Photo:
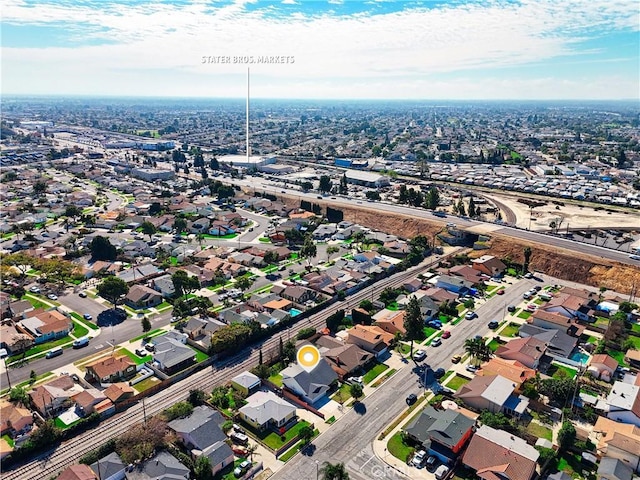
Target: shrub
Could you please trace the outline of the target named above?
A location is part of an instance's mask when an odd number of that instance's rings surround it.
[[[303,340],[309,338],[315,334],[316,333],[316,329],[312,327],[308,327],[310,328],[304,328],[300,330],[296,336],[297,340]]]

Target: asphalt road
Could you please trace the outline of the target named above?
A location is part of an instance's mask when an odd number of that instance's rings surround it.
[[[352,480],[391,479],[411,479],[411,467],[407,466],[404,472],[396,471],[373,454],[372,441],[406,408],[405,399],[408,394],[413,393],[417,395],[423,393],[419,373],[414,370],[413,362],[409,361],[408,365],[400,370],[361,402],[363,406],[360,413],[353,408],[335,423],[332,427],[313,442],[315,449],[312,454],[298,454],[271,478],[275,480],[316,480],[316,464],[321,468],[324,462],[345,464]],[[447,369],[452,365],[450,359],[455,353],[464,354],[464,341],[478,335],[488,336],[492,332],[488,329],[487,322],[496,319],[502,320],[505,313],[505,305],[516,304],[522,301],[522,294],[539,282],[524,279],[506,288],[504,296],[496,296],[477,308],[478,317],[470,321],[465,320],[451,328],[452,336],[442,342],[441,347],[425,347],[428,355],[425,362],[434,369],[441,367]]]

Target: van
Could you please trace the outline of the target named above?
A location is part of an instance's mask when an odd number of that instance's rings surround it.
[[[74,348],[81,348],[89,345],[89,338],[87,337],[83,337],[74,341],[72,345],[73,347]]]
[[[47,352],[46,357],[47,359],[52,358],[63,354],[63,349],[60,347],[56,347]]]
[[[545,301],[549,301],[553,298],[550,294],[546,293],[542,293],[538,295],[540,299]]]

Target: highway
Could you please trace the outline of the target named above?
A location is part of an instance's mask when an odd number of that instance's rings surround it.
[[[80,434],[51,450],[43,452],[34,459],[9,471],[3,471],[0,475],[0,479],[15,480],[39,480],[53,476],[66,467],[76,462],[84,454],[98,447],[109,439],[114,438],[126,431],[133,425],[143,421],[143,406],[141,401],[127,410],[105,420],[97,427]],[[277,349],[282,332],[251,347],[247,347],[234,356],[223,360],[212,367],[202,370],[158,393],[145,400],[146,415],[154,415],[177,402],[185,399],[190,389],[201,389],[206,392],[210,392],[214,386],[226,383],[236,375],[257,365],[260,347],[267,352]],[[420,265],[382,280],[367,288],[348,297],[345,301],[339,302],[305,320],[291,327],[286,334],[292,337],[301,329],[313,326],[319,329],[326,326],[326,318],[337,310],[377,296],[385,287],[398,287],[406,280],[429,268],[441,259],[428,258]]]

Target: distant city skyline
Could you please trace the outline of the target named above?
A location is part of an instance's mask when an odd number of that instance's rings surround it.
[[[0,21],[2,32],[2,94],[240,98],[246,93],[246,68],[251,66],[252,98],[306,99],[565,100],[640,99],[640,11],[636,0],[532,0],[510,1],[437,0],[424,2],[360,1],[173,0],[168,2],[77,0],[54,1],[12,0],[4,1]]]

